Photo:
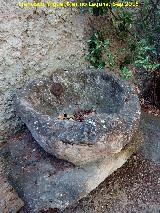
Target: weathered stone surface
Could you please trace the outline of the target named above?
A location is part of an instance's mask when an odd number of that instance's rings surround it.
[[[61,159],[67,160],[73,164],[80,165],[110,157],[112,154],[120,152],[123,147],[130,142],[131,138],[138,128],[140,116],[140,109],[137,95],[135,93],[133,88],[127,83],[119,79],[108,71],[100,71],[90,70],[88,71],[73,73],[71,75],[69,71],[59,71],[57,75],[54,73],[53,78],[46,78],[33,81],[17,92],[14,99],[16,112],[27,126],[35,139],[48,153],[52,154]],[[61,113],[72,114],[78,109],[87,110],[94,109],[96,113],[92,113],[85,117],[82,122],[74,120],[59,120],[58,117]],[[61,92],[58,96],[54,94],[54,85],[57,80],[62,87]]]
[[[131,142],[122,149],[119,153],[115,154],[109,159],[105,159],[102,161],[90,166],[86,166],[82,168],[76,167],[69,163],[62,160],[59,160],[48,154],[42,149],[38,145],[31,137],[30,133],[25,133],[18,138],[13,138],[10,142],[9,140],[7,144],[3,151],[3,155],[5,159],[6,168],[6,172],[8,175],[9,180],[10,180],[25,203],[25,208],[27,213],[37,213],[41,211],[49,208],[62,210],[71,205],[86,195],[95,188],[108,176],[114,171],[118,168],[122,166],[136,149],[140,142],[140,138],[138,133]]]
[[[91,193],[71,207],[66,209],[63,213],[134,213],[158,213],[160,210],[160,198],[159,194],[160,190],[160,147],[160,117],[156,117],[151,114],[141,112],[141,119],[140,126],[144,141],[141,146],[122,167],[112,174]]]
[[[35,8],[37,7],[24,8],[16,6],[20,0],[8,0],[6,1],[0,0],[0,33],[1,31],[0,40],[0,110],[0,141],[7,131],[8,134],[20,123],[15,116],[12,104],[12,95],[15,89],[23,85],[28,81],[39,76],[45,76],[50,74],[53,69],[61,68],[65,69],[66,67],[75,69],[80,66],[85,66],[85,59],[84,55],[86,54],[87,46],[86,29],[89,30],[88,17],[84,14],[80,14],[78,8],[62,7],[43,7]],[[35,12],[36,9],[37,15]]]
[[[72,68],[74,73],[79,66],[85,68],[88,64],[85,58],[88,51],[87,41],[92,33],[93,29],[105,32],[107,38],[112,40],[111,45],[113,54],[118,68],[120,64],[119,63],[124,60],[125,55],[122,51],[117,54],[116,50],[125,47],[125,42],[119,42],[118,38],[114,36],[114,30],[109,18],[107,16],[103,16],[98,17],[88,13],[82,13],[77,7],[36,7],[24,8],[16,6],[22,0],[8,0],[6,1],[0,0],[0,69],[0,142],[4,140],[8,135],[12,135],[15,130],[22,127],[23,123],[15,116],[12,103],[12,96],[16,88],[24,85],[28,81],[38,77],[49,76],[51,72],[59,68],[66,69]]]
[[[160,118],[155,116],[151,114],[145,113],[147,112],[142,112],[141,117],[141,121],[140,125],[141,131],[142,132],[145,143],[141,148],[141,151],[143,154],[147,159],[151,160],[157,164],[160,164]]]
[[[63,213],[134,213],[159,213],[160,209],[160,202],[159,193],[160,189],[159,184],[160,171],[160,167],[151,161],[147,160],[142,154],[138,152],[131,157],[123,166],[107,178],[104,182],[85,198],[78,202],[73,206],[63,211]],[[42,213],[50,213],[53,211],[48,211]],[[25,213],[24,211],[20,213]]]
[[[0,158],[0,212],[5,213],[16,213],[20,208],[24,206],[24,205],[23,201],[19,198],[17,194],[13,188],[9,183],[6,177],[5,178],[4,169],[3,160],[4,159]]]

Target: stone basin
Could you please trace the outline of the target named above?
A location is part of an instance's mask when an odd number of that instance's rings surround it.
[[[22,121],[26,124],[32,135],[37,142],[44,150],[60,159],[66,160],[76,165],[83,165],[97,161],[100,161],[104,158],[108,158],[114,154],[120,152],[124,146],[128,144],[138,129],[140,117],[140,108],[138,98],[132,86],[125,81],[121,80],[117,77],[107,70],[86,70],[82,72],[72,72],[64,70],[59,70],[50,77],[41,79],[37,79],[29,83],[23,88],[16,92],[14,99],[15,108],[17,115],[21,117]],[[61,115],[74,115],[77,110],[82,111],[88,110],[90,113],[84,115],[82,120],[70,119],[59,119]]]

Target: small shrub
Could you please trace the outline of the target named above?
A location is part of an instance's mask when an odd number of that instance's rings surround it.
[[[120,70],[120,75],[123,80],[127,80],[131,78],[132,76],[133,78],[132,72],[126,67],[122,67]]]
[[[96,68],[101,69],[105,67],[105,63],[103,59],[102,58],[103,43],[104,41],[102,34],[103,33],[98,32],[94,32],[90,39],[89,41],[88,39],[89,52],[87,56],[86,55],[86,59],[90,62],[91,66],[95,67]]]

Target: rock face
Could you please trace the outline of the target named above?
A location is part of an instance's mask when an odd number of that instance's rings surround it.
[[[89,20],[88,16],[84,14],[80,14],[79,8],[63,7],[24,7],[18,6],[19,0],[8,0],[6,1],[0,1],[0,30],[1,34],[0,51],[0,110],[0,143],[3,136],[7,135],[4,133],[13,134],[9,131],[15,130],[16,126],[21,123],[15,118],[12,102],[12,95],[15,89],[24,85],[27,81],[40,76],[48,76],[54,70],[60,68],[65,69],[66,67],[76,69],[85,65],[85,59],[84,55],[87,54],[87,45],[86,41],[88,38],[86,35],[86,31],[90,31]]]
[[[120,152],[113,155],[109,159],[105,159],[92,165],[87,165],[83,167],[75,167],[72,163],[57,159],[47,153],[32,139],[31,134],[26,132],[18,137],[8,141],[4,150],[3,151],[3,155],[5,159],[6,168],[6,172],[11,183],[13,184],[19,195],[23,200],[25,204],[25,212],[34,213],[47,212],[47,210],[52,209],[55,213],[54,209],[64,210],[65,208],[74,204],[80,199],[85,196],[99,185],[108,176],[124,164],[127,160],[137,148],[139,146],[140,138],[137,133],[132,139],[129,144],[124,147]]]
[[[140,116],[140,109],[137,95],[135,93],[133,88],[127,83],[119,79],[115,76],[107,71],[102,71],[88,70],[90,71],[77,72],[71,75],[69,71],[63,71],[53,75],[51,78],[40,79],[33,81],[17,92],[14,98],[15,108],[16,111],[28,128],[37,142],[44,150],[60,159],[66,160],[76,165],[82,165],[108,159],[114,154],[119,152],[125,145],[129,143],[138,128]],[[82,120],[77,120],[73,118],[79,110],[79,112],[90,111],[91,113],[85,114]],[[72,119],[59,119],[59,115],[72,115]]]
[[[2,158],[0,158],[0,186],[1,184],[0,191],[0,212],[6,213],[10,212],[15,213],[19,210],[20,210],[20,208],[24,206],[24,204],[22,200],[18,197],[18,195],[13,188],[9,183],[7,179],[4,174],[4,167]]]
[[[141,151],[142,153],[147,159],[151,160],[155,163],[160,165],[160,130],[160,118],[155,116],[151,114],[145,113],[147,112],[142,112],[141,117],[141,119],[140,128],[143,135],[144,141],[145,141],[145,145],[141,147]]]

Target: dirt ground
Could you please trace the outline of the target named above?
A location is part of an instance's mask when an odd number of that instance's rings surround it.
[[[67,208],[63,213],[160,213],[160,166],[150,160],[145,159],[145,158],[140,152],[135,154],[119,169],[110,176],[85,198],[76,203],[74,207]],[[54,209],[48,209],[42,213],[61,213]],[[28,212],[24,209],[18,213],[26,213]]]
[[[141,123],[140,127],[144,138],[144,142],[142,146],[137,153],[132,156],[124,165],[110,176],[98,187],[85,198],[84,198],[73,208],[69,208],[63,212],[66,213],[128,213],[160,213],[160,130],[160,118],[147,113],[142,113],[141,119]]]
[[[144,137],[144,143],[134,155],[119,169],[111,175],[86,197],[81,200],[73,206],[66,209],[62,213],[160,213],[160,147],[160,118],[146,113],[142,113],[141,123],[140,127]],[[42,213],[58,213],[59,211],[55,209],[49,209],[41,212]],[[28,213],[25,207],[18,213]]]
[[[139,152],[130,158],[128,162],[115,172],[108,178],[95,190],[85,198],[81,200],[77,206],[73,208],[69,208],[63,212],[67,213],[103,213],[101,212],[110,213],[160,213],[160,167],[154,163],[149,160],[145,159]]]

